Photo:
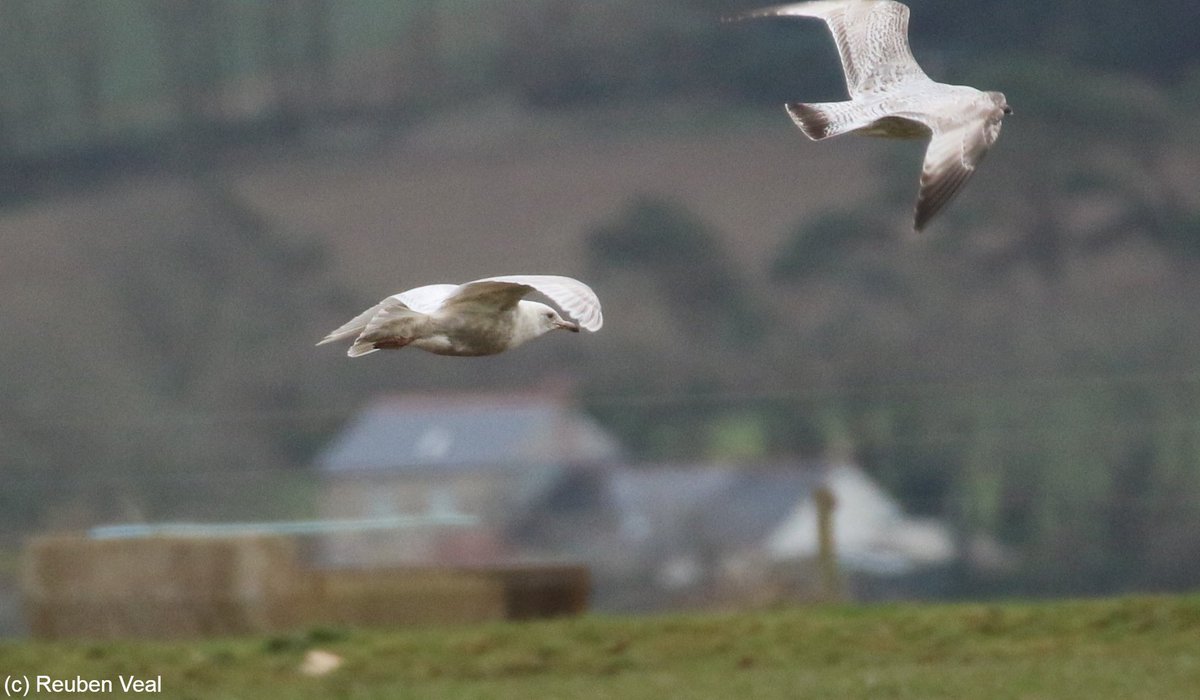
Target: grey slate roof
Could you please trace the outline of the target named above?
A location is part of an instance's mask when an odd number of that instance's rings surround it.
[[[669,552],[681,552],[699,549],[722,551],[761,545],[811,493],[821,476],[819,464],[782,463],[740,467],[704,465],[609,466],[598,479],[573,481],[575,488],[598,489],[595,499],[558,491],[550,494],[553,498],[577,501],[590,511],[611,513],[614,530],[607,533],[587,528],[571,531],[560,545],[579,552],[615,539],[629,556],[654,560]],[[542,514],[550,518],[563,515],[554,504],[542,503]]]
[[[636,545],[646,545],[671,541],[682,536],[688,525],[689,518],[698,506],[714,498],[736,478],[736,472],[729,469],[716,469],[693,466],[661,466],[652,468],[621,468],[608,471],[607,493],[609,504],[618,512],[622,539]]]
[[[763,469],[750,468],[738,472],[736,479],[719,494],[707,501],[696,511],[692,525],[696,536],[724,548],[746,547],[761,544],[794,510],[798,504],[810,497],[820,478],[814,470],[786,469],[777,468]]]
[[[353,418],[316,460],[318,468],[324,473],[343,473],[380,470],[399,471],[506,468],[515,465],[525,466],[612,460],[621,454],[616,443],[602,428],[565,398],[552,394],[453,394],[443,395],[389,397],[375,401]]]

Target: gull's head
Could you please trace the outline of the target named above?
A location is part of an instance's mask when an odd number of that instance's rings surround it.
[[[533,325],[536,330],[536,335],[540,335],[553,330],[562,329],[578,333],[581,328],[576,324],[566,320],[553,308],[545,304],[538,302],[523,300],[519,303],[525,314],[535,320]]]
[[[1013,109],[1009,106],[1003,93],[996,91],[989,91],[986,93],[991,99],[997,108],[1005,115],[1013,114]]]

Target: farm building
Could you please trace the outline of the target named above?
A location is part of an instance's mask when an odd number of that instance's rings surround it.
[[[319,456],[316,465],[323,482],[319,511],[323,518],[382,518],[413,514],[474,516],[479,525],[469,528],[426,528],[419,531],[357,533],[334,536],[324,544],[326,563],[342,566],[381,566],[415,562],[478,563],[514,554],[505,532],[511,514],[525,511],[568,472],[617,462],[622,457],[616,441],[565,396],[551,391],[530,393],[409,395],[382,397],[362,410]]]
[[[920,576],[943,569],[956,555],[951,536],[943,524],[910,518],[884,489],[854,464],[803,460],[726,464],[629,464],[616,441],[563,393],[536,393],[385,396],[370,403],[321,454],[316,464],[322,477],[321,516],[330,519],[428,515],[430,523],[466,515],[476,523],[336,534],[322,539],[321,558],[327,566],[367,568],[412,564],[482,565],[518,561],[580,562],[591,568],[595,608],[634,611],[722,601],[744,602],[772,596],[816,596],[817,519],[814,495],[821,485],[830,489],[839,503],[833,514],[838,557],[851,596],[931,595],[937,593]]]
[[[891,496],[855,465],[800,461],[760,464],[615,466],[601,472],[572,472],[510,528],[514,538],[527,550],[547,555],[566,551],[592,568],[595,608],[630,611],[719,603],[742,604],[822,595],[816,564],[818,552],[816,489],[827,487],[838,502],[832,515],[837,555],[847,587],[846,594],[855,597],[929,596],[936,594],[937,574],[953,561],[956,551],[948,528],[938,522],[908,517]]]

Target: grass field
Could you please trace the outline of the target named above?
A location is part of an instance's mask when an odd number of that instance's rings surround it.
[[[1200,688],[1200,595],[1034,603],[806,607],[757,612],[633,618],[590,617],[545,622],[383,632],[318,629],[291,636],[182,642],[62,643],[10,643],[0,646],[0,676],[47,674],[54,678],[115,679],[120,674],[162,678],[163,697],[196,698],[749,698],[1196,698]],[[341,668],[316,679],[297,670],[309,649],[324,649],[345,658]]]

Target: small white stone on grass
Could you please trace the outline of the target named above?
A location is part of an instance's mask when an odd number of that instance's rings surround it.
[[[343,658],[331,652],[318,649],[312,649],[307,652],[298,670],[302,675],[317,677],[326,675],[340,667],[343,662]]]

